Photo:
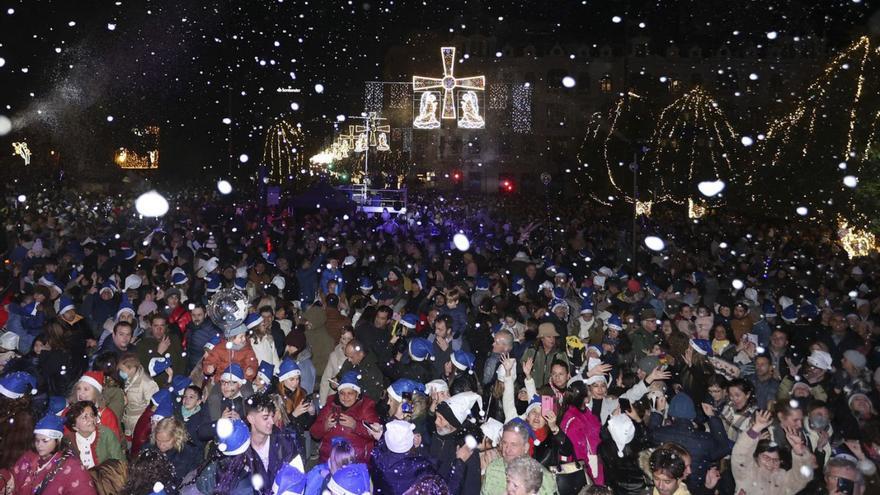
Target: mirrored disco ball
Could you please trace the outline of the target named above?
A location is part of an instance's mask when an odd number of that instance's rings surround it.
[[[217,292],[210,300],[207,309],[208,315],[215,324],[224,331],[235,327],[242,324],[247,314],[248,304],[247,296],[241,291],[237,289],[224,289]]]

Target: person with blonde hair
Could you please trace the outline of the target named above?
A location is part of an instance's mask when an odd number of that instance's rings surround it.
[[[191,442],[187,431],[182,421],[174,417],[161,419],[154,427],[151,434],[151,444],[144,448],[156,450],[164,455],[174,467],[176,485],[181,483],[187,474],[196,469],[202,456],[197,447]]]
[[[111,459],[88,471],[88,473],[91,477],[98,495],[123,495],[122,488],[125,484],[128,478],[128,464],[123,460],[115,459]]]

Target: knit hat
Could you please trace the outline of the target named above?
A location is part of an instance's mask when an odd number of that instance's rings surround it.
[[[503,424],[495,418],[489,418],[481,427],[481,431],[485,437],[489,438],[493,446],[497,446],[500,442],[501,435],[503,430]]]
[[[594,311],[593,303],[591,298],[584,298],[581,302],[580,310],[580,314],[592,314]]]
[[[164,298],[166,301],[172,297],[177,297],[179,300],[181,297],[181,290],[175,287],[173,287],[168,289],[164,292]]]
[[[297,376],[301,376],[302,374],[301,370],[298,364],[291,358],[288,357],[284,359],[279,367],[279,381],[284,381]]]
[[[63,437],[65,418],[52,414],[47,414],[36,423],[34,430],[34,434],[44,436],[48,438],[57,440]]]
[[[305,491],[307,478],[305,474],[298,468],[290,464],[284,464],[276,475],[273,485],[272,492],[275,495],[303,495]]]
[[[329,491],[332,495],[362,495],[372,493],[372,486],[368,469],[366,464],[357,463],[344,466],[338,470],[332,476],[327,487]]]
[[[794,392],[797,388],[804,387],[808,393],[811,393],[811,388],[809,384],[803,381],[797,381],[792,384],[791,392],[792,396]]]
[[[623,327],[620,317],[616,314],[612,314],[607,321],[607,328],[620,331]]]
[[[409,329],[413,329],[416,328],[419,319],[417,315],[409,313],[400,318],[399,324],[400,324]]]
[[[807,359],[808,364],[814,367],[827,371],[831,371],[834,369],[832,363],[833,361],[831,356],[828,352],[821,350],[814,350]]]
[[[69,297],[65,296],[61,296],[59,300],[59,304],[58,315],[62,314],[70,310],[75,310],[75,306],[73,302]]]
[[[162,388],[164,389],[160,389],[151,396],[151,403],[154,407],[158,407],[158,405],[165,401],[170,401],[171,397],[171,393],[168,389]]]
[[[104,378],[103,372],[99,371],[87,371],[79,378],[78,382],[83,382],[88,384],[94,387],[98,392],[102,392],[103,388]]]
[[[453,365],[460,370],[472,373],[476,358],[474,355],[465,351],[459,350],[453,352],[450,358]]]
[[[356,371],[350,370],[343,375],[337,388],[337,391],[340,391],[344,389],[352,389],[360,393],[361,389],[359,382],[360,377]]]
[[[618,457],[623,457],[623,452],[626,445],[633,440],[635,433],[635,427],[630,417],[626,414],[621,413],[613,416],[608,420],[607,427],[610,434],[617,448],[617,453]]]
[[[854,392],[848,396],[847,400],[847,404],[850,409],[852,408],[852,404],[854,400],[859,397],[863,398],[870,404],[872,404],[870,398],[865,393],[861,392]],[[871,409],[873,410],[873,405],[871,405]]]
[[[645,356],[640,358],[637,364],[638,369],[639,369],[646,374],[650,374],[659,364],[659,358],[656,356]]]
[[[433,344],[424,338],[417,337],[410,340],[409,345],[409,354],[413,361],[422,362],[430,356],[433,360]]]
[[[132,316],[136,315],[136,312],[127,295],[128,294],[123,293],[121,297],[120,304],[117,311],[116,316],[117,321],[123,313],[127,312],[131,314]]]
[[[640,321],[651,320],[656,320],[657,318],[657,314],[654,310],[650,308],[646,308],[641,311],[640,316]]]
[[[135,250],[130,248],[122,248],[120,252],[120,257],[124,260],[130,260],[135,258],[137,254]]]
[[[698,353],[705,356],[712,356],[713,354],[711,343],[708,339],[690,339],[690,346]]]
[[[231,420],[226,418],[222,418],[217,421],[216,430],[218,441],[218,448],[225,456],[234,456],[245,452],[250,446],[250,432],[245,422],[239,419]]]
[[[412,449],[414,440],[414,425],[408,421],[400,420],[395,420],[388,422],[385,426],[385,430],[384,437],[386,445],[390,451],[400,454],[404,454],[408,452]]]
[[[467,391],[461,392],[440,403],[437,408],[437,413],[441,414],[450,424],[457,428],[461,427],[471,414],[473,408],[475,404],[479,404],[480,415],[482,415],[482,398],[474,392]]]
[[[265,361],[261,361],[259,365],[257,373],[257,377],[265,384],[269,385],[272,381],[272,377],[274,376],[274,366],[270,363]]]
[[[156,358],[151,358],[148,364],[148,371],[151,377],[155,377],[162,373],[170,367],[170,360],[163,357],[154,357]]]
[[[668,415],[673,418],[677,418],[689,420],[694,420],[696,417],[696,412],[694,404],[691,398],[685,392],[680,392],[675,395],[669,403]]]
[[[239,383],[243,385],[247,382],[243,371],[240,365],[232,363],[224,370],[221,376],[221,380],[226,381],[230,381]]]
[[[211,351],[214,347],[220,343],[220,338],[219,334],[215,334],[213,337],[206,342],[205,343],[203,347],[206,351]]]
[[[861,353],[853,349],[844,352],[842,356],[848,360],[855,368],[861,369],[866,366],[866,357]]]
[[[249,330],[254,328],[258,326],[262,323],[262,317],[257,313],[250,313],[245,317],[243,325]]]
[[[449,390],[448,384],[444,381],[440,379],[436,379],[429,382],[425,385],[425,393],[428,394],[440,392]]]
[[[404,401],[403,394],[412,394],[416,392],[423,394],[426,394],[426,386],[411,379],[402,378],[397,380],[388,387],[387,392],[390,397],[399,402]]]
[[[241,324],[224,331],[224,335],[227,340],[231,339],[239,335],[246,333],[248,329],[245,325]]]

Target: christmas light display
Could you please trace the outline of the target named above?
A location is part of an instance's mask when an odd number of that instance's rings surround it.
[[[365,126],[358,125],[353,129],[358,135],[358,142],[360,146],[356,145],[355,152],[361,152],[366,151],[367,147],[374,147],[381,151],[386,151],[390,149],[388,145],[387,134],[390,133],[390,126],[386,124],[379,124],[378,121],[383,119],[379,117],[376,112],[370,112],[367,117],[367,121]]]
[[[850,227],[842,218],[838,217],[838,236],[842,246],[851,259],[852,258],[867,256],[872,252],[877,250],[876,237],[872,233]]]
[[[462,78],[454,77],[455,47],[441,47],[441,54],[443,65],[443,78],[433,78],[421,76],[413,76],[413,90],[417,92],[442,89],[443,93],[441,119],[456,119],[457,115],[454,94],[455,89],[483,91],[485,87],[485,76],[477,76]]]
[[[280,182],[292,175],[300,173],[303,169],[304,159],[303,148],[304,142],[303,135],[298,126],[294,126],[284,120],[280,120],[268,128],[265,137],[263,152],[263,163],[268,169],[270,181]]]
[[[688,197],[688,218],[693,219],[697,219],[703,217],[707,213],[708,209],[705,205],[697,203],[692,199]]]
[[[383,109],[383,102],[384,98],[383,85],[381,82],[366,82],[365,85],[364,102],[364,106],[367,112],[381,112]]]
[[[524,134],[531,133],[532,127],[532,87],[527,83],[523,84],[515,85],[511,88],[512,107],[511,112],[511,126],[514,132],[520,134]]]
[[[420,129],[436,129],[440,127],[440,122],[437,116],[438,108],[439,92],[429,91],[421,93],[419,100],[418,113],[413,121],[413,128]]]
[[[472,91],[466,91],[462,93],[460,108],[461,108],[460,117],[458,120],[458,127],[469,129],[481,129],[485,127],[485,119],[480,115],[479,108],[479,103],[476,92]]]
[[[653,202],[651,201],[637,201],[635,204],[635,212],[636,216],[643,216],[650,217],[652,212]]]
[[[878,125],[880,114],[880,47],[868,37],[861,37],[846,49],[834,56],[819,75],[798,98],[792,110],[771,122],[764,140],[759,141],[754,166],[756,174],[753,184],[756,197],[762,201],[761,208],[788,211],[797,204],[815,204],[814,211],[832,223],[840,213],[851,223],[862,224],[855,217],[877,217],[874,211],[859,211],[853,199],[862,187],[850,188],[843,181],[844,176],[867,177],[864,169],[870,148],[879,142]]]
[[[155,169],[159,168],[159,142],[160,128],[157,126],[148,126],[141,128],[133,128],[131,131],[134,137],[135,143],[133,147],[121,147],[114,153],[114,161],[119,168],[124,169]]]
[[[389,102],[388,107],[395,109],[404,109],[409,107],[412,96],[411,92],[412,88],[411,84],[391,84],[389,91]]]
[[[506,84],[499,84],[490,84],[488,93],[489,95],[488,107],[493,110],[506,110],[510,103],[510,85]]]
[[[13,150],[13,155],[19,156],[23,159],[25,167],[29,165],[31,160],[31,152],[26,142],[12,142]]]

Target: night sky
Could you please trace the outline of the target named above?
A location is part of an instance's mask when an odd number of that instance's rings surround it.
[[[878,10],[870,0],[800,1],[532,1],[344,1],[330,0],[148,1],[0,0],[0,114],[13,119],[13,131],[0,139],[1,148],[8,149],[11,141],[23,138],[62,150],[69,161],[100,161],[131,127],[157,122],[162,128],[163,168],[196,171],[206,165],[224,168],[230,156],[260,156],[264,128],[282,115],[301,123],[313,140],[328,135],[336,115],[362,111],[364,81],[380,78],[386,48],[411,42],[440,46],[452,34],[484,33],[513,44],[537,40],[603,42],[621,40],[626,32],[640,31],[650,36],[656,48],[672,41],[713,47],[726,43],[767,43],[770,31],[779,38],[825,36],[831,46],[840,47],[867,31],[868,19]],[[300,94],[277,94],[277,87],[300,88]],[[426,51],[425,58],[436,61],[436,49]]]

